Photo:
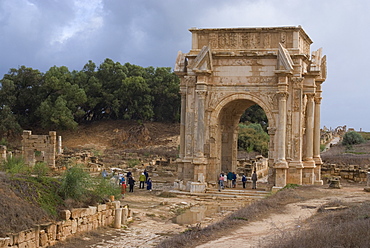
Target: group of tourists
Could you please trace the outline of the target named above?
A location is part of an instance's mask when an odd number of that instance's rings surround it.
[[[218,185],[219,191],[220,191],[226,187],[231,188],[236,188],[237,180],[238,177],[236,173],[234,172],[228,172],[226,175],[222,172],[219,177],[219,181]],[[252,184],[252,189],[256,189],[257,188],[256,186],[258,178],[257,175],[256,171],[255,170],[252,174],[251,178]],[[244,189],[246,189],[247,178],[245,174],[243,174],[241,179],[242,183]],[[227,183],[227,185],[225,185],[225,180]]]
[[[126,192],[127,184],[129,187],[129,192],[134,192],[134,188],[136,180],[135,179],[131,171],[127,172],[126,177],[126,179],[122,172],[116,172],[116,170],[113,170],[113,174],[112,175],[111,180],[113,180],[115,184],[117,184],[121,186],[121,192],[123,199]],[[146,183],[146,189],[150,191],[152,191],[152,180],[149,176],[149,174],[145,169],[144,171],[139,177],[139,189],[144,189]],[[102,173],[102,178],[107,178],[108,174],[105,169],[104,169]]]

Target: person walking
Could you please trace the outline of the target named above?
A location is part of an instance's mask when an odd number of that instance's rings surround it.
[[[147,186],[147,190],[152,191],[152,181],[150,177],[149,177],[147,181],[146,180]]]
[[[147,180],[147,179],[144,173],[142,173],[139,178],[139,189],[144,189],[144,185]]]
[[[134,187],[135,183],[135,181],[133,177],[131,175],[128,179],[129,188],[129,192],[133,192]]]
[[[238,175],[234,172],[233,172],[232,187],[235,188],[236,188],[237,176]]]
[[[227,178],[227,183],[229,188],[233,187],[232,186],[233,174],[234,173],[230,171],[229,173],[228,171]]]
[[[245,190],[246,186],[247,179],[244,173],[242,176],[242,181],[243,187]]]
[[[220,192],[223,188],[224,190],[224,180],[225,178],[223,173],[221,173],[219,177],[219,190]]]
[[[126,182],[124,177],[123,176],[120,183],[121,185],[121,193],[122,199],[124,198],[126,191],[126,186],[127,188]]]
[[[257,177],[256,171],[254,171],[252,175],[252,179],[251,177],[252,181],[252,189],[256,189],[256,183],[258,178]]]

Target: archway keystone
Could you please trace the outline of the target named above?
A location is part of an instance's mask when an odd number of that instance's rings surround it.
[[[256,28],[190,29],[192,36],[192,49],[187,53],[178,52],[175,68],[175,72],[180,78],[181,109],[180,148],[178,163],[178,189],[194,192],[203,192],[208,185],[217,183],[219,172],[235,171],[237,162],[237,140],[239,119],[245,110],[254,104],[258,104],[265,111],[269,124],[268,132],[270,136],[269,151],[269,183],[271,187],[280,188],[289,183],[302,184],[322,184],[320,170],[322,164],[319,151],[320,143],[320,122],[321,84],[326,80],[326,56],[322,56],[322,49],[314,51],[310,57],[311,40],[302,27],[292,27]]]

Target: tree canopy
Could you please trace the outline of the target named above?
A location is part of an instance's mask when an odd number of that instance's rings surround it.
[[[123,64],[107,59],[98,66],[93,61],[88,61],[80,71],[71,71],[65,66],[58,67],[54,66],[44,73],[21,65],[18,69],[11,68],[0,81],[0,115],[2,119],[0,126],[0,137],[6,137],[24,129],[39,127],[46,129],[73,129],[81,123],[107,119],[120,119],[129,120],[178,122],[180,109],[179,78],[172,72],[170,67],[163,67],[157,68],[151,67],[145,68],[127,63]]]

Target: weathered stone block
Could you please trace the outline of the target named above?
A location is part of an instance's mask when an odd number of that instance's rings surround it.
[[[101,205],[97,205],[97,210],[98,212],[105,211],[107,208],[106,204],[99,204]]]
[[[95,206],[89,206],[90,211],[90,215],[95,215],[97,212],[97,207]]]
[[[83,209],[79,208],[75,208],[77,209],[72,209],[71,211],[71,215],[72,219],[76,219],[81,217],[82,215],[82,213]]]
[[[10,242],[11,238],[9,237],[5,237],[7,238],[0,238],[0,247],[3,248],[1,247],[6,247],[10,246]]]
[[[75,220],[72,220],[71,227],[71,233],[73,234],[77,232],[78,228],[78,223],[77,219],[73,219]]]
[[[69,210],[63,210],[61,211],[60,212],[60,217],[62,220],[66,220],[70,219],[71,215],[71,211]]]
[[[48,245],[48,241],[47,232],[46,234],[45,230],[40,230],[39,239],[41,248],[42,247],[44,247]]]

